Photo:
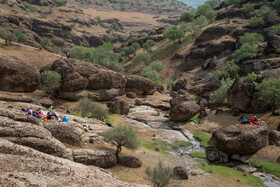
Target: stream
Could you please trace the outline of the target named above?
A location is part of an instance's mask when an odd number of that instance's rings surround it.
[[[157,115],[157,111],[153,108],[148,106],[141,105],[131,109],[129,113],[126,117],[126,119],[139,128],[151,128],[161,130],[165,132],[170,132],[175,130],[170,128],[170,124],[176,124],[170,121],[161,114],[160,116]],[[178,128],[177,133],[180,132],[187,140],[187,141],[192,143],[192,145],[185,147],[173,148],[171,153],[175,155],[189,158],[197,162],[208,162],[207,159],[202,158],[198,158],[190,156],[191,153],[200,152],[205,153],[204,147],[200,146],[200,142],[194,138],[192,133],[184,128]],[[223,165],[230,167],[227,165],[233,165],[233,169],[240,171],[244,173],[251,173],[249,174],[259,177],[263,181],[265,186],[270,187],[280,187],[280,179],[273,175],[264,172],[257,168],[253,166],[247,165],[240,163],[228,163]],[[169,134],[170,138],[174,140],[174,139],[179,138],[178,134],[173,136]],[[166,138],[159,137],[168,143],[168,137]]]

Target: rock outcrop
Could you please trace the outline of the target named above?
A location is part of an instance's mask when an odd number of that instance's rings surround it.
[[[83,97],[87,97],[92,98],[96,100],[109,100],[116,96],[125,94],[126,78],[120,74],[104,68],[93,63],[84,62],[73,59],[58,59],[50,66],[43,67],[41,71],[52,70],[57,72],[61,75],[62,79],[62,85],[60,94],[58,96],[64,99],[73,100],[77,100]]]
[[[180,178],[181,179],[188,180],[188,176],[186,168],[185,168],[181,166],[176,166],[173,170],[174,174]]]
[[[110,101],[106,103],[107,106],[110,112],[119,114],[123,115],[127,115],[129,111],[130,107],[129,109],[129,103],[126,101],[120,98],[115,98]]]
[[[178,104],[171,108],[169,116],[175,121],[178,121],[183,122],[188,120],[192,118],[200,111],[200,107],[196,102],[192,101],[187,101]]]
[[[207,159],[211,162],[225,163],[228,162],[228,154],[225,153],[219,150],[215,147],[210,146],[208,147],[207,147],[205,151]]]
[[[74,161],[80,163],[87,165],[91,165],[103,168],[107,168],[116,165],[117,161],[117,159],[115,155],[111,152],[106,150],[96,149],[77,149],[79,150],[74,150],[73,153]]]
[[[40,82],[40,75],[39,71],[35,68],[18,59],[8,56],[1,54],[0,55],[0,90],[4,91],[17,92],[31,92],[39,88]]]
[[[0,186],[47,186],[45,185],[53,186],[87,186],[91,187],[102,186],[110,186],[115,187],[119,186],[128,187],[144,187],[145,185],[130,184],[121,181],[111,173],[95,166],[89,167],[69,160],[56,157],[40,152],[30,148],[15,144],[6,140],[0,139],[0,163],[2,170],[0,177]]]
[[[156,90],[156,85],[152,80],[141,76],[135,75],[129,75],[127,76],[126,77],[127,81],[126,86],[126,92],[134,92],[138,95],[152,95]]]
[[[268,144],[268,131],[265,122],[262,123],[264,124],[260,126],[254,125],[244,125],[239,124],[223,127],[215,131],[212,135],[211,141],[215,146],[217,149],[225,153],[234,154],[241,154],[239,155],[255,153],[256,152],[262,148],[267,146]]]
[[[71,160],[73,159],[72,155],[72,151],[64,146],[64,145],[52,136],[50,132],[41,126],[32,123],[15,121],[13,119],[5,117],[1,117],[0,122],[0,138],[5,139],[17,144],[25,146],[30,147],[39,151],[56,156],[64,158]]]
[[[118,164],[128,167],[133,168],[139,168],[143,165],[142,161],[138,158],[133,156],[119,156],[118,160]]]

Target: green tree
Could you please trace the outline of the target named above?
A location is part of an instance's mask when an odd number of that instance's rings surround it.
[[[280,0],[275,0],[274,2],[274,6],[277,11],[278,9],[278,13],[280,10]]]
[[[180,17],[180,21],[183,22],[188,22],[186,23],[191,22],[194,20],[194,15],[192,13],[188,12],[183,12]]]
[[[255,74],[253,71],[252,73],[248,73],[244,81],[248,83],[255,83],[256,85],[256,82],[254,82],[262,76]]]
[[[15,31],[14,32],[15,36],[17,37],[17,41],[23,43],[25,43],[27,40],[27,35],[17,30]]]
[[[143,44],[143,48],[148,51],[150,52],[152,47],[156,44],[155,43],[153,40],[148,40]]]
[[[135,53],[135,50],[133,46],[126,46],[123,50],[124,57],[125,56],[129,56],[131,54]]]
[[[97,103],[92,100],[88,98],[83,98],[78,101],[78,105],[74,108],[74,111],[81,115],[83,117],[88,117],[95,118],[100,120],[104,120],[108,118],[108,112]]]
[[[198,19],[197,17],[193,23],[194,24],[198,26],[204,26],[208,24],[207,18],[206,17],[202,15],[203,16],[199,16]]]
[[[274,25],[271,27],[270,27],[269,31],[270,29],[269,34],[270,35],[280,35],[280,24],[276,24],[278,25]]]
[[[272,110],[272,114],[275,114],[275,110],[280,107],[280,79],[274,78],[270,78],[268,79],[263,81],[263,82],[256,86],[256,88],[258,91],[259,96],[259,100],[263,101],[265,104],[269,104],[270,105]]]
[[[197,8],[196,16],[197,15],[202,16],[204,16],[211,22],[213,22],[215,19],[217,15],[217,13],[216,12],[212,10],[211,5],[210,7],[209,3],[206,3],[202,5]]]
[[[170,28],[162,34],[164,35],[164,36],[169,39],[173,41],[175,40],[179,40],[178,41],[180,44],[181,40],[184,36],[185,35],[184,32],[176,27],[171,27],[173,28]]]
[[[46,46],[51,44],[51,40],[49,38],[45,37],[43,37],[40,42],[39,45],[39,50],[41,50],[41,49],[46,47]]]
[[[259,51],[256,45],[252,45],[248,43],[246,43],[242,45],[239,49],[235,50],[233,54],[232,55],[233,59],[237,61],[239,61],[245,59],[250,59],[254,57],[258,52]]]
[[[135,61],[139,63],[140,62],[145,62],[145,64],[148,64],[151,60],[151,55],[147,52],[143,52],[139,53],[135,58]]]
[[[0,37],[4,39],[5,41],[5,45],[8,46],[13,40],[14,42],[17,41],[17,38],[15,34],[11,32],[4,29],[0,29]]]
[[[176,177],[174,174],[172,169],[163,165],[162,161],[159,161],[156,167],[152,168],[150,167],[146,168],[145,172],[149,180],[152,182],[153,186],[154,187],[164,187],[168,186],[171,182],[172,179],[176,179]]]
[[[208,3],[211,8],[212,9],[213,9],[219,6],[223,0],[210,0],[205,2]]]
[[[187,23],[182,23],[179,25],[179,29],[183,31],[183,32],[187,32],[191,31],[191,29]]]
[[[160,75],[160,72],[165,69],[165,65],[160,61],[155,61],[150,64],[150,65],[143,69],[142,73],[140,74],[143,76],[148,78],[152,80],[156,83],[157,86],[161,86],[163,84],[163,80]]]
[[[54,71],[46,71],[41,73],[41,82],[40,89],[47,93],[48,95],[52,95],[56,89],[60,87],[61,85],[61,78],[60,74]]]
[[[141,48],[140,44],[136,42],[132,43],[131,45],[135,50],[136,51]]]
[[[141,39],[142,38],[145,38],[149,35],[145,32],[144,32],[140,34]]]
[[[137,137],[137,134],[132,127],[125,126],[121,125],[118,125],[117,127],[111,128],[103,133],[102,136],[104,137],[105,141],[114,141],[117,145],[117,149],[115,154],[118,160],[119,156],[120,151],[121,153],[122,147],[124,147],[128,149],[133,150],[134,150],[140,147],[140,142]]]
[[[262,42],[264,41],[264,37],[260,34],[254,33],[245,33],[245,35],[240,37],[239,41],[241,45],[245,44],[246,43],[253,45],[255,44],[257,45]]]
[[[253,4],[249,3],[248,3],[244,5],[243,4],[243,8],[248,12],[254,12],[255,9],[254,8]]]
[[[167,79],[166,80],[167,88],[173,88],[175,85],[175,81],[173,79],[169,78]]]

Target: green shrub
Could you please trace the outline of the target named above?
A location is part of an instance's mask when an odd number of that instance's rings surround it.
[[[147,52],[142,52],[138,54],[135,59],[136,62],[145,62],[145,64],[148,64],[151,60],[151,55]]]
[[[253,83],[258,79],[260,78],[260,75],[258,75],[253,72],[252,73],[248,73],[245,79],[245,82],[249,83]]]
[[[255,9],[254,8],[253,4],[249,3],[248,3],[244,5],[243,4],[243,8],[248,12],[254,12]]]
[[[160,75],[160,73],[164,68],[165,70],[165,66],[166,65],[162,64],[163,63],[159,61],[155,61],[151,63],[148,67],[144,68],[144,69],[141,74],[141,75],[150,79],[154,81],[157,85],[157,86],[161,86],[163,84],[163,80]]]
[[[101,120],[107,119],[108,117],[108,112],[104,109],[98,104],[92,100],[88,98],[83,98],[78,101],[78,105],[74,108],[74,111],[81,115],[83,117],[88,117],[95,118]]]
[[[280,35],[280,24],[276,24],[278,25],[274,25],[271,27],[270,27],[269,31],[270,29],[269,34],[270,35]]]
[[[253,45],[254,44],[258,44],[264,41],[264,37],[260,34],[254,33],[245,33],[245,35],[240,37],[239,41],[241,45],[245,44],[246,43]]]
[[[199,140],[201,145],[206,148],[206,147],[210,146],[214,146],[208,141],[210,140],[210,136],[209,136],[206,134],[202,132],[195,132],[194,134],[193,132],[193,137]]]
[[[55,5],[60,6],[62,6],[66,4],[66,1],[60,0],[55,0],[53,1]]]
[[[148,178],[152,183],[154,187],[163,187],[168,186],[171,182],[171,180],[176,178],[176,177],[173,172],[172,168],[166,167],[165,167],[161,161],[159,161],[157,166],[153,168],[150,167],[146,168],[145,172]]]
[[[145,38],[149,35],[145,32],[144,32],[140,34],[141,39],[142,38]]]
[[[202,5],[197,8],[197,10],[196,15],[203,16],[204,16],[211,22],[213,22],[215,19],[217,15],[218,14],[214,11],[212,9],[210,5],[211,4],[206,3]]]
[[[206,17],[202,15],[203,16],[199,16],[198,19],[197,17],[193,23],[194,24],[198,26],[204,26],[208,24],[207,18]]]
[[[106,131],[102,133],[103,138],[104,136],[105,141],[114,141],[117,145],[117,149],[115,154],[118,160],[120,151],[121,153],[122,147],[133,150],[137,149],[140,145],[140,142],[137,137],[137,134],[133,128],[129,126],[117,125],[119,126],[117,126]]]
[[[249,26],[253,29],[257,28],[264,25],[264,21],[262,17],[257,17],[256,16],[252,17],[249,21]]]
[[[41,73],[41,82],[40,89],[47,93],[48,95],[52,95],[56,89],[60,87],[61,85],[61,78],[60,74],[54,71],[46,71]]]
[[[266,5],[264,6],[263,6],[259,9],[254,11],[256,16],[259,17],[263,18],[264,20],[268,20],[274,18],[276,16],[276,12],[274,10],[270,9],[270,7]]]
[[[40,42],[39,45],[39,50],[41,50],[41,49],[46,47],[46,46],[51,44],[52,43],[50,39],[46,37],[43,37]]]
[[[179,25],[179,29],[183,31],[183,32],[187,32],[191,31],[191,29],[187,23],[183,23]]]
[[[274,114],[275,114],[275,110],[280,107],[280,79],[274,78],[270,78],[266,80],[256,86],[256,88],[258,91],[259,98],[257,98],[265,103],[263,104],[267,104],[271,106],[272,112]]]
[[[167,79],[166,80],[167,88],[173,88],[175,85],[175,81],[170,78],[169,78]]]
[[[173,28],[170,28],[162,34],[164,35],[164,36],[169,39],[173,41],[176,40],[178,40],[178,42],[181,42],[181,40],[184,36],[185,35],[184,32],[176,27],[171,27]]]
[[[226,78],[231,78],[233,79],[237,77],[238,75],[238,71],[239,73],[240,67],[233,61],[228,61],[222,68],[221,72],[220,73],[223,78],[228,79]]]
[[[151,49],[155,44],[156,43],[152,40],[148,40],[143,44],[143,48],[148,51],[151,51]]]
[[[15,31],[14,32],[14,33],[16,37],[18,42],[25,43],[27,40],[27,35],[17,30]]]
[[[180,21],[183,22],[188,22],[186,23],[191,22],[194,20],[194,15],[192,13],[188,12],[183,12],[180,17]]]
[[[248,43],[246,43],[242,45],[239,49],[235,50],[233,54],[232,55],[233,59],[237,61],[239,61],[245,59],[250,59],[254,57],[258,52],[259,51],[256,45],[252,45]]]
[[[228,79],[222,79],[221,86],[219,89],[214,92],[214,102],[216,105],[220,105],[224,103],[224,102],[227,97],[227,93],[229,88],[231,87],[235,80],[230,78],[226,78]]]

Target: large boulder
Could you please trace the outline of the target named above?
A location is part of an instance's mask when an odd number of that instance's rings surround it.
[[[207,159],[211,162],[225,163],[228,162],[228,154],[225,153],[219,150],[216,147],[210,146],[208,147],[207,147],[205,151]]]
[[[0,55],[0,90],[2,91],[19,92],[32,92],[37,89],[39,88],[40,82],[40,75],[39,71],[35,68],[18,59],[8,56],[1,54]]]
[[[185,167],[179,166],[175,166],[177,167],[174,167],[173,171],[175,175],[181,179],[188,180],[188,176],[187,169]]]
[[[263,121],[263,125],[247,125],[239,124],[223,127],[215,131],[212,135],[211,142],[221,151],[225,153],[234,154],[242,154],[240,155],[254,153],[263,148],[264,147],[268,146],[268,132],[266,124]]]
[[[118,164],[128,167],[133,168],[139,168],[143,165],[142,161],[138,158],[133,156],[119,156],[118,160]]]
[[[171,108],[170,113],[170,117],[175,121],[179,121],[183,122],[188,120],[194,117],[200,110],[200,106],[194,101],[188,101],[180,103],[179,104]]]
[[[126,86],[126,92],[134,92],[138,95],[152,95],[156,90],[156,86],[155,82],[154,82],[150,79],[141,76],[135,75],[129,75],[127,76],[126,77],[127,81]]]
[[[272,145],[280,146],[280,132],[275,130],[273,130],[269,132],[269,144]]]
[[[230,106],[235,109],[239,109],[242,112],[254,113],[265,112],[269,109],[269,106],[264,104],[263,102],[259,100],[257,96],[257,92],[253,84],[252,83],[248,83],[244,81],[244,78],[238,78],[229,89],[227,95],[227,99]]]
[[[17,144],[25,146],[30,147],[39,151],[56,156],[72,160],[73,159],[72,155],[72,151],[64,146],[61,142],[54,138],[50,132],[41,126],[32,123],[16,121],[10,118],[5,117],[1,117],[0,120],[0,138],[5,139]]]
[[[126,101],[120,98],[115,98],[110,101],[106,103],[107,106],[110,112],[119,114],[123,115],[127,115],[129,111],[130,107],[129,109],[129,103]]]
[[[181,89],[184,90],[188,89],[187,88],[187,79],[185,78],[183,79],[181,79],[177,81],[175,85],[172,89],[173,91],[177,91]]]
[[[170,100],[170,106],[173,107],[174,107],[179,104],[184,102],[191,101],[195,101],[191,96],[187,95],[180,97],[174,97],[174,98]]]
[[[96,149],[77,149],[79,150],[74,150],[73,153],[74,161],[77,162],[87,165],[93,165],[99,167],[106,168],[114,166],[117,162],[117,159],[115,155],[111,152],[106,150]]]

